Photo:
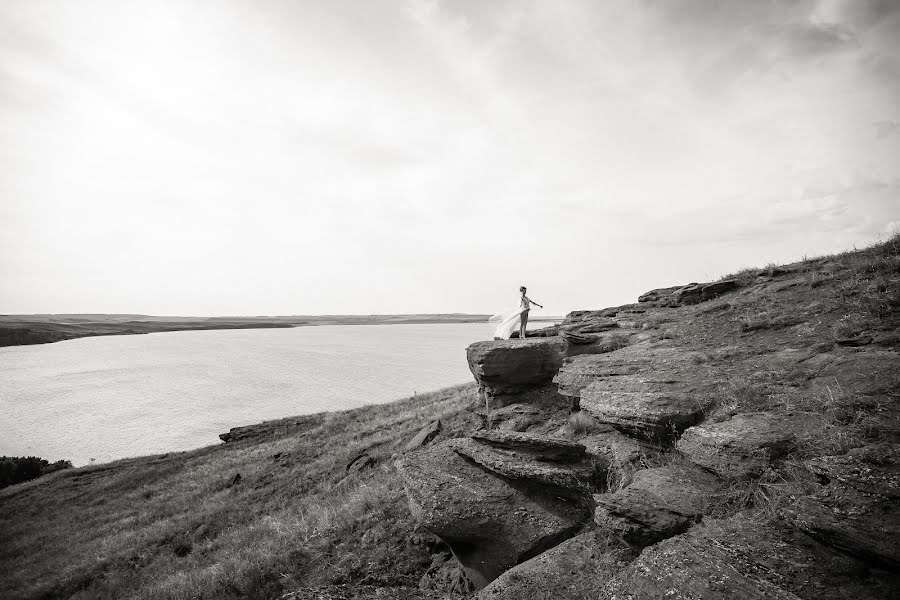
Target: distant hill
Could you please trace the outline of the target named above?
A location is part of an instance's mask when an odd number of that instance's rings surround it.
[[[170,317],[123,314],[60,314],[0,315],[0,346],[7,346],[48,343],[88,336],[139,334],[176,331],[267,328],[286,328],[304,326],[329,325],[465,323],[486,321],[490,315],[451,314],[358,315],[274,316],[226,317]]]

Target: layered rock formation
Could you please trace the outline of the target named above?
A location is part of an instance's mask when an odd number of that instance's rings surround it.
[[[560,325],[533,339],[477,342],[466,350],[470,368],[479,385],[480,401],[471,408],[483,416],[483,430],[404,457],[400,462],[411,507],[423,527],[446,541],[481,598],[811,598],[880,598],[898,582],[900,524],[898,467],[900,356],[892,350],[853,351],[777,312],[778,302],[768,299],[764,313],[758,308],[762,295],[795,289],[798,269],[753,271],[740,278],[651,290],[632,305],[570,313]],[[814,576],[853,592],[825,593]],[[752,316],[725,317],[734,307],[746,305]],[[836,316],[842,310],[838,299],[829,309]]]

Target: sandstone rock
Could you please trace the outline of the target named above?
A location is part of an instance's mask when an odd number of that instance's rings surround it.
[[[567,357],[553,380],[558,386],[559,392],[567,396],[579,397],[582,389],[595,382],[600,382],[602,388],[611,391],[691,393],[702,403],[717,390],[718,381],[712,372],[705,372],[706,367],[697,364],[683,349],[675,347],[658,347],[654,348],[629,346],[612,353],[596,353]]]
[[[711,528],[701,524],[686,534],[667,540],[644,550],[638,558],[621,572],[613,576],[598,597],[605,600],[656,600],[660,598],[679,600],[811,599],[824,600],[878,600],[889,597],[898,577],[872,577],[860,562],[833,552],[804,535],[773,523],[763,524],[739,516],[716,522]]]
[[[676,291],[673,295],[675,302],[680,305],[689,305],[698,303],[703,301],[702,286],[696,283],[692,283],[685,286]]]
[[[631,483],[634,474],[637,469],[644,450],[636,439],[624,435],[614,429],[610,429],[581,438],[580,442],[585,445],[587,454],[595,464],[595,471],[602,471],[604,465],[607,475],[605,485],[607,490],[614,491]]]
[[[785,518],[795,526],[821,542],[859,558],[868,563],[895,571],[900,570],[900,464],[900,445],[881,444],[841,456],[820,457],[806,462],[806,466],[823,485],[813,495],[800,497],[795,503],[782,511]]]
[[[692,395],[673,392],[635,391],[610,391],[591,383],[581,391],[581,409],[589,413],[601,422],[610,424],[622,431],[647,440],[661,442],[673,442],[681,432],[702,420],[704,410],[710,403],[709,399],[697,398]]]
[[[493,408],[512,402],[516,395],[549,384],[561,365],[569,344],[560,337],[550,337],[476,342],[467,348],[468,365],[486,398]]]
[[[641,295],[638,299],[639,303],[667,301],[672,295],[684,286],[675,286],[667,288],[663,288],[651,290]]]
[[[403,458],[398,464],[413,515],[425,529],[437,535],[447,543],[475,586],[481,588],[507,569],[552,547],[576,533],[590,519],[591,507],[581,499],[526,482],[517,482],[500,478],[454,452],[446,442],[427,447],[420,452]]]
[[[533,454],[538,460],[553,461],[579,460],[584,457],[586,449],[584,445],[567,439],[533,435],[523,433],[492,431],[475,432],[471,437],[476,440],[498,448],[523,451]]]
[[[738,288],[738,282],[734,279],[727,279],[702,285],[702,296],[703,300],[709,300],[723,294],[734,290]]]
[[[555,599],[594,600],[609,578],[628,564],[633,554],[629,547],[620,540],[595,530],[572,538],[545,552],[507,571],[477,595],[478,600],[536,600]]]
[[[691,283],[681,286],[677,286],[652,290],[643,294],[639,298],[639,302],[645,303],[652,302],[664,306],[690,305],[712,299],[735,289],[739,286],[738,281],[734,279],[728,279],[715,282],[702,284],[698,283]]]
[[[821,393],[837,397],[862,395],[875,396],[890,395],[900,388],[900,353],[882,350],[871,350],[862,352],[823,354],[816,358],[815,363],[818,367],[811,382],[813,389]]]
[[[527,338],[523,340],[500,340],[476,342],[467,347],[468,364],[477,382],[497,386],[535,386],[549,382],[558,370],[566,353],[566,342],[558,338]]]
[[[597,341],[597,335],[583,334],[571,331],[562,331],[561,335],[568,343],[576,345],[585,345]]]
[[[515,403],[491,411],[484,414],[487,428],[503,431],[514,431],[519,432],[526,431],[531,425],[542,422],[546,419],[546,413],[538,407],[528,403]]]
[[[589,493],[597,489],[595,473],[592,465],[589,460],[577,460],[549,462],[538,454],[533,454],[515,451],[479,443],[473,439],[459,438],[450,441],[450,447],[456,452],[495,473],[509,479],[528,481],[541,485],[550,486]]]
[[[637,546],[646,546],[681,533],[700,520],[710,506],[711,498],[721,487],[716,477],[696,467],[676,463],[671,465],[637,471],[629,485],[614,493],[594,495],[596,503],[595,522],[605,531],[620,532],[625,540]]]
[[[440,432],[442,425],[441,421],[439,419],[433,421],[421,429],[407,444],[405,448],[408,451],[421,447],[429,442]]]
[[[798,446],[798,441],[823,429],[824,423],[820,415],[805,413],[780,414],[761,412],[735,415],[728,421],[701,424],[684,432],[678,444],[678,450],[693,462],[726,478],[756,477],[760,475],[771,462],[783,456]]]

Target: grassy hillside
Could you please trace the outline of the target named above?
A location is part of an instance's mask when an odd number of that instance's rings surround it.
[[[0,491],[0,587],[8,598],[228,598],[325,597],[300,591],[321,586],[391,588],[393,594],[415,586],[428,567],[437,539],[416,528],[392,460],[420,428],[436,417],[444,422],[441,438],[461,437],[482,425],[480,417],[465,409],[474,399],[474,385],[465,385],[384,405],[278,421],[240,430],[229,443],[196,451],[135,459],[65,471]],[[692,306],[649,308],[624,326],[631,351],[674,346],[691,358],[698,372],[724,382],[717,389],[713,415],[752,410],[820,412],[828,417],[831,435],[799,448],[784,463],[882,441],[897,442],[900,434],[900,392],[890,378],[875,386],[865,372],[840,373],[824,388],[809,384],[818,357],[839,353],[900,351],[900,237],[870,248],[783,266],[749,269],[731,276],[741,281],[738,291]],[[734,510],[757,511],[762,518],[773,518],[773,505],[803,491],[785,477],[786,472],[731,491]],[[569,421],[535,424],[535,430],[578,438],[590,432],[592,424],[579,415]],[[348,475],[347,466],[365,451],[375,465]],[[854,386],[865,379],[866,394],[855,394]],[[647,465],[658,459],[652,452],[643,459]]]
[[[272,422],[252,428],[252,435],[233,442],[196,451],[140,458],[69,470],[0,491],[0,585],[4,598],[270,598],[296,587],[346,583],[414,587],[429,563],[428,545],[436,540],[416,531],[390,457],[434,417],[443,420],[442,436],[456,436],[475,427],[476,417],[463,409],[472,401],[474,385],[465,385],[389,404]],[[348,476],[346,466],[365,450],[375,465]]]

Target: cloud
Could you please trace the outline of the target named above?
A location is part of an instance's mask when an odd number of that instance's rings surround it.
[[[575,3],[441,1],[297,3],[155,3],[85,0],[76,7],[37,0],[0,6],[0,167],[7,175],[0,183],[0,311],[108,310],[185,313],[490,311],[506,286],[528,279],[557,310],[625,301],[657,277],[690,279],[738,263],[786,259],[864,241],[895,220],[900,138],[893,134],[900,119],[900,11],[896,2],[839,1],[753,2],[712,0]],[[602,263],[602,274],[588,279],[568,256]]]

